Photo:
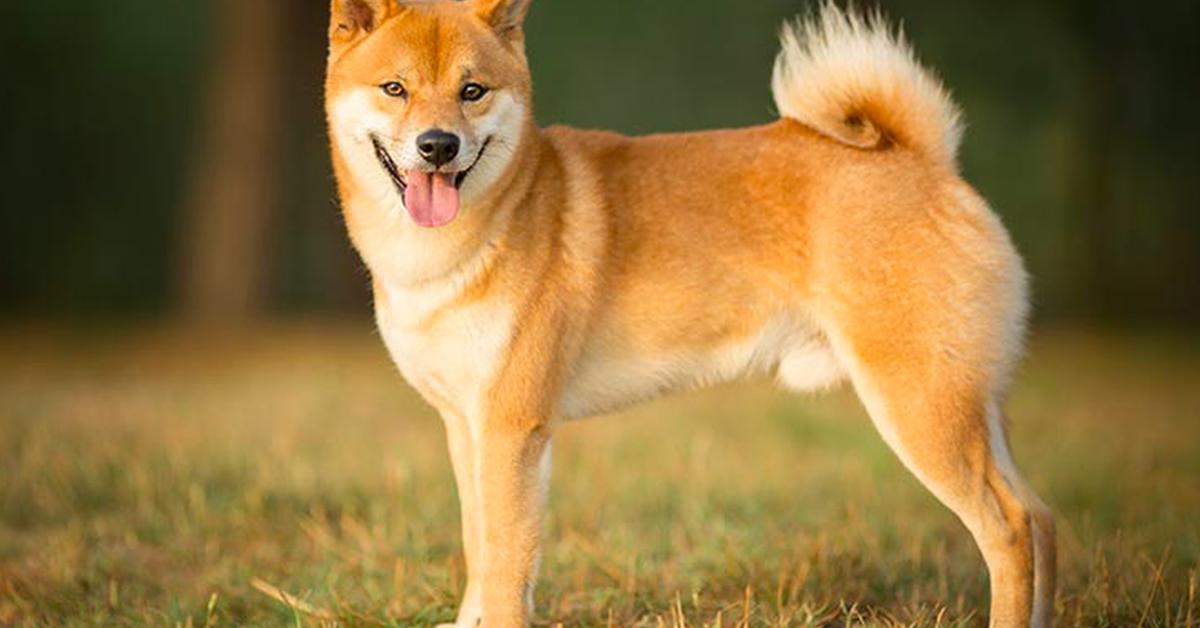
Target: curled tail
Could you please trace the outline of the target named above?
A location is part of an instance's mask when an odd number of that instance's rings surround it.
[[[889,27],[877,13],[866,18],[827,2],[817,15],[786,25],[782,32],[782,50],[776,61],[772,87],[777,108],[782,115],[801,122],[838,141],[859,148],[876,149],[894,142],[956,170],[957,152],[963,130],[959,110],[937,77],[920,65],[902,33]]]

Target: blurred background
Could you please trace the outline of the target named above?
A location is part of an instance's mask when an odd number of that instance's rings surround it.
[[[321,104],[327,6],[325,0],[79,0],[68,3],[8,2],[0,10],[0,45],[5,89],[0,101],[0,190],[0,312],[11,317],[98,320],[132,316],[235,320],[287,313],[366,313],[366,275],[347,243],[333,195]],[[904,25],[925,63],[937,68],[966,111],[969,128],[962,159],[966,176],[993,204],[1012,230],[1035,278],[1038,322],[1111,326],[1190,327],[1200,321],[1200,184],[1200,128],[1193,109],[1200,100],[1200,4],[1189,0],[1151,2],[886,0],[879,6]],[[527,27],[540,123],[609,128],[633,134],[763,123],[774,119],[768,85],[778,25],[809,6],[801,0],[614,0],[601,3],[540,0]]]
[[[463,582],[455,495],[439,420],[397,375],[371,325],[367,273],[350,247],[334,195],[321,107],[328,0],[10,0],[0,3],[0,610],[0,625],[428,625],[453,618]],[[1200,1],[882,0],[877,5],[904,26],[924,61],[939,71],[968,115],[962,168],[1010,227],[1034,277],[1036,317],[1030,350],[1009,404],[1016,461],[1059,516],[1061,585],[1056,607],[1060,625],[1195,627],[1200,617],[1200,157]],[[978,552],[961,525],[901,468],[848,390],[813,400],[752,384],[662,401],[609,420],[571,424],[558,435],[538,625],[698,626],[824,626],[828,625],[979,626],[989,590]],[[780,22],[812,7],[804,0],[535,0],[527,30],[540,122],[614,129],[633,134],[758,124],[775,120],[768,85]]]

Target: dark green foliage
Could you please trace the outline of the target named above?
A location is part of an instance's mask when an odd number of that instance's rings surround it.
[[[966,110],[969,129],[963,153],[964,170],[1009,224],[1034,274],[1039,317],[1103,323],[1190,324],[1200,306],[1199,126],[1191,119],[1200,86],[1194,75],[1200,55],[1200,4],[1184,0],[1157,2],[889,0],[883,10],[902,22],[925,62],[937,68]],[[210,1],[82,0],[69,3],[9,2],[0,12],[0,58],[5,88],[0,100],[0,184],[6,196],[0,214],[0,311],[11,313],[152,312],[166,310],[173,299],[179,210],[198,133],[212,48]],[[779,22],[808,8],[801,0],[613,0],[609,2],[562,2],[536,1],[528,28],[540,120],[639,133],[751,124],[772,120],[768,80]],[[342,232],[331,189],[320,102],[326,1],[286,2],[287,44],[284,157],[279,169],[281,196],[273,270],[273,302],[281,309],[353,309],[364,304],[362,275]]]

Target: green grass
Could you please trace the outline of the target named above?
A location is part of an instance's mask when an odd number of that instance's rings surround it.
[[[347,325],[280,326],[257,333],[191,334],[168,330],[88,333],[17,328],[0,333],[0,625],[421,625],[452,619],[462,581],[455,496],[439,421],[397,377],[372,331]],[[685,396],[624,415],[567,426],[558,438],[544,568],[538,593],[538,624],[678,626],[980,625],[986,600],[985,570],[966,531],[899,466],[849,393],[806,399],[751,385]],[[1051,334],[1037,337],[1011,404],[1016,455],[1027,475],[1060,515],[1061,589],[1056,607],[1062,624],[1089,626],[1196,626],[1200,621],[1200,343],[1193,339]]]

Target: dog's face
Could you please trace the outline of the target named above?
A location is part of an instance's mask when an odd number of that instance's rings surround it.
[[[531,83],[521,26],[531,0],[434,0],[402,2],[395,0],[333,0],[326,99],[332,139],[350,176],[373,195],[389,195],[403,205],[414,224],[431,229],[452,223],[463,207],[495,185],[515,155],[531,114]]]

